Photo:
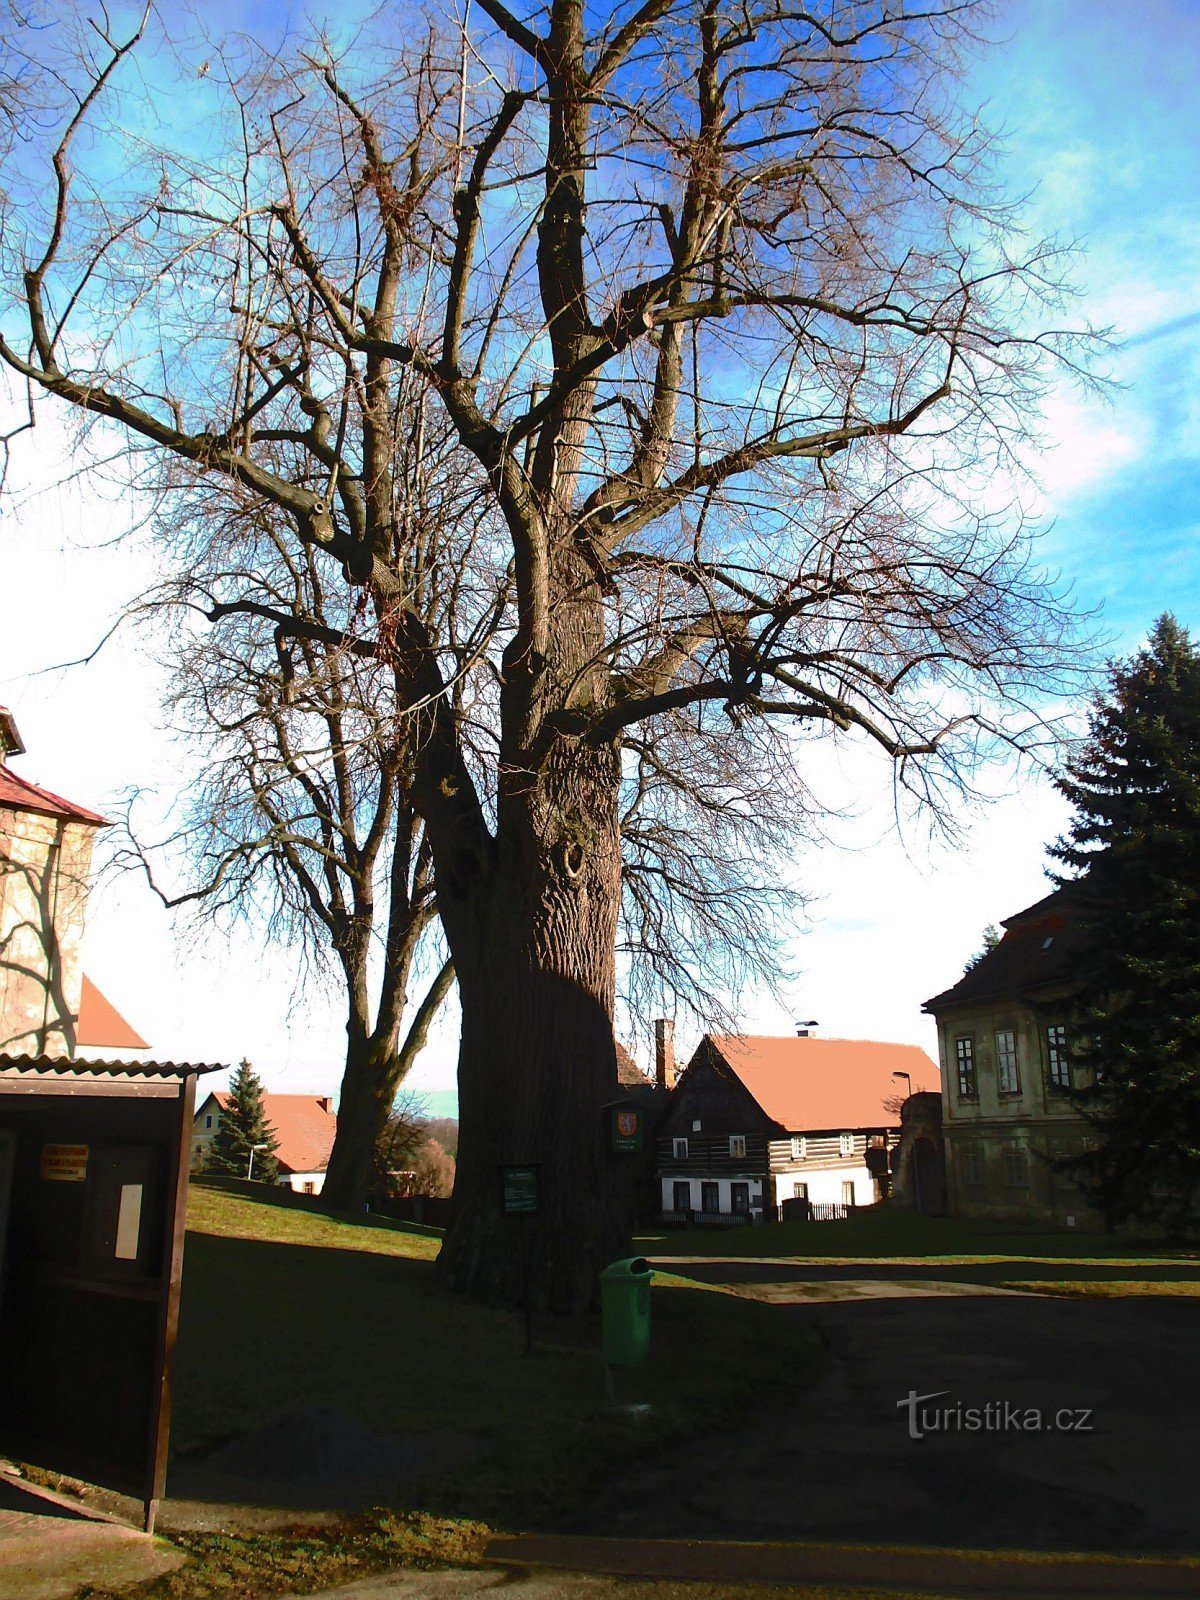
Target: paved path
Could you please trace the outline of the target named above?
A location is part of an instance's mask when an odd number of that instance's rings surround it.
[[[778,1306],[778,1316],[797,1329],[814,1328],[826,1348],[827,1365],[817,1384],[781,1405],[764,1403],[731,1435],[688,1444],[625,1477],[562,1531],[635,1537],[801,1541],[826,1540],[957,1548],[1149,1552],[1200,1552],[1200,1304],[1193,1299],[1072,1300],[1033,1295],[958,1295],[860,1298]],[[788,1281],[787,1262],[689,1266],[696,1276],[742,1284]],[[909,1437],[908,1411],[897,1406],[911,1394],[940,1396],[925,1407],[950,1409],[949,1430]],[[1025,1424],[1033,1407],[1051,1422],[1059,1411],[1086,1412],[1085,1430],[1018,1427],[1008,1404]],[[978,1431],[966,1431],[966,1408],[983,1412]]]
[[[178,1567],[183,1558],[177,1551],[135,1529],[113,1521],[88,1516],[60,1497],[30,1487],[0,1472],[0,1600],[72,1600],[86,1584],[120,1586],[136,1584]]]
[[[1062,1300],[931,1282],[905,1283],[882,1271],[838,1271],[783,1262],[687,1263],[686,1271],[777,1302],[782,1327],[816,1331],[828,1354],[823,1377],[782,1406],[767,1401],[732,1434],[687,1443],[653,1465],[631,1471],[559,1533],[493,1540],[487,1570],[384,1575],[331,1592],[327,1600],[711,1600],[736,1592],[746,1600],[813,1585],[868,1589],[874,1596],[920,1593],[1005,1600],[1173,1600],[1200,1595],[1200,1562],[1170,1556],[1200,1550],[1200,1387],[1196,1374],[1200,1306],[1188,1299]],[[957,1425],[913,1439],[898,1400],[943,1392],[927,1405],[982,1413],[978,1432]],[[1030,1429],[1032,1409],[1056,1424],[1089,1412],[1086,1428]],[[1135,1559],[1063,1554],[1059,1551],[1132,1553]],[[1046,1550],[1045,1558],[1005,1555],[1010,1550]]]
[[[975,1600],[1195,1600],[1200,1570],[1169,1562],[1047,1561],[1039,1563],[857,1552],[793,1546],[679,1545],[528,1538],[496,1542],[491,1554],[518,1564],[448,1572],[406,1572],[378,1575],[325,1593],[325,1600],[732,1600],[779,1600],[790,1588],[829,1584],[869,1590],[872,1600],[930,1593]]]

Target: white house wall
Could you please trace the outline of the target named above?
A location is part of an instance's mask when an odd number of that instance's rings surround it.
[[[307,1193],[316,1195],[321,1193],[325,1175],[324,1171],[317,1172],[298,1172],[281,1174],[278,1179],[279,1186],[287,1188],[296,1193]]]
[[[802,1183],[807,1184],[807,1197],[812,1204],[844,1204],[843,1183],[852,1182],[854,1186],[854,1204],[864,1206],[874,1204],[875,1193],[872,1175],[864,1165],[849,1163],[841,1167],[823,1167],[809,1171],[802,1168],[774,1174],[776,1206],[795,1197],[795,1184]]]

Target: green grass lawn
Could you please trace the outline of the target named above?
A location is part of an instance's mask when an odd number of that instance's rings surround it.
[[[664,1274],[653,1289],[651,1356],[643,1367],[620,1377],[619,1398],[649,1403],[653,1411],[640,1421],[606,1407],[598,1316],[535,1319],[535,1353],[526,1356],[521,1315],[464,1301],[442,1288],[432,1268],[438,1244],[435,1231],[375,1218],[340,1220],[266,1190],[200,1181],[192,1189],[176,1370],[174,1450],[184,1453],[217,1444],[296,1404],[322,1403],[380,1432],[454,1432],[477,1442],[475,1458],[423,1483],[414,1503],[424,1510],[523,1527],[552,1520],[628,1461],[688,1434],[734,1420],[746,1404],[805,1380],[816,1362],[816,1342],[785,1313]]]
[[[858,1210],[843,1221],[824,1223],[795,1222],[722,1230],[660,1230],[639,1235],[637,1247],[650,1257],[761,1257],[824,1268],[840,1275],[853,1276],[855,1267],[874,1274],[893,1268],[895,1278],[971,1282],[1064,1295],[1107,1297],[1137,1294],[1200,1295],[1200,1255],[1196,1251],[1118,1239],[1102,1234],[1069,1230],[1053,1232],[1016,1228],[1012,1225],[923,1216],[896,1208],[881,1206]]]

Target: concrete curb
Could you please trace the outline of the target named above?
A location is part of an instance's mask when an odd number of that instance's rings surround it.
[[[581,1536],[529,1534],[492,1539],[484,1551],[484,1560],[514,1565],[642,1578],[769,1583],[787,1586],[823,1585],[1010,1600],[1097,1600],[1120,1595],[1135,1600],[1193,1600],[1200,1591],[1200,1565],[1189,1561],[1069,1555],[962,1552],[860,1546],[597,1538]]]

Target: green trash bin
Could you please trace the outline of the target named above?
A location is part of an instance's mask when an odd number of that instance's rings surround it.
[[[627,1367],[639,1364],[647,1355],[649,1343],[650,1311],[650,1285],[653,1275],[646,1258],[618,1259],[600,1273],[602,1305],[603,1348],[606,1364],[611,1367]]]

